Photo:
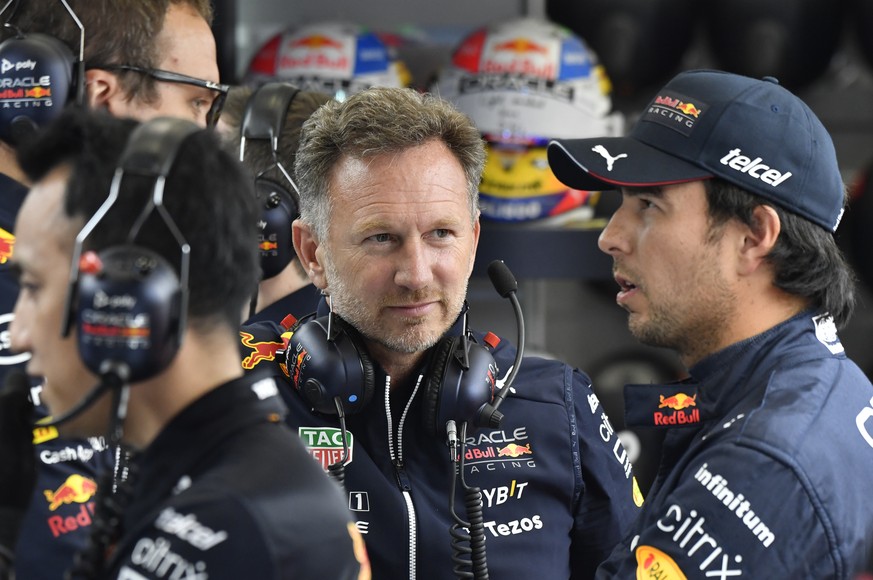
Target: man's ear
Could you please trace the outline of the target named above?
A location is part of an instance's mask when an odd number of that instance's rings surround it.
[[[298,219],[293,222],[292,227],[292,236],[293,244],[301,266],[305,269],[310,279],[316,287],[322,290],[326,289],[327,283],[324,273],[324,269],[318,252],[320,245],[311,227],[307,224],[303,223]]]
[[[90,69],[85,72],[86,78],[86,96],[88,107],[93,110],[106,109],[112,114],[117,115],[115,110],[117,102],[126,102],[126,96],[116,74],[102,69]]]
[[[478,245],[480,237],[481,227],[480,216],[481,214],[477,212],[476,218],[474,222],[473,233],[474,238],[472,251],[469,266],[468,277],[472,275],[473,270],[477,253]]]
[[[777,212],[773,207],[766,205],[758,205],[753,211],[751,225],[745,227],[740,253],[741,257],[741,267],[747,273],[753,272],[764,262],[775,246],[781,230],[781,221]]]

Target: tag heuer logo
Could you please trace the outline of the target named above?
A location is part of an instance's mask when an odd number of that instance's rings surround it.
[[[298,427],[298,434],[313,456],[327,472],[329,466],[342,460],[343,452],[342,432],[339,428],[321,427]],[[346,435],[348,450],[348,456],[343,464],[347,465],[353,461],[353,435],[348,431]]]

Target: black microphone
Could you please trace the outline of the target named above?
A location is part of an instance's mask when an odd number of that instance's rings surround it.
[[[130,369],[124,363],[115,363],[106,360],[101,367],[104,372],[100,375],[98,383],[73,407],[65,413],[57,417],[49,417],[39,420],[35,423],[35,427],[55,427],[68,422],[78,416],[94,403],[101,396],[112,389],[119,389],[126,384]]]
[[[503,415],[497,410],[508,394],[521,365],[525,346],[525,329],[522,311],[516,295],[518,287],[516,279],[506,264],[501,260],[494,260],[489,265],[487,269],[489,277],[496,291],[504,298],[508,298],[511,302],[515,313],[517,325],[517,351],[513,366],[502,388],[495,398],[493,403],[484,407],[482,416],[486,424],[494,428],[499,427]]]

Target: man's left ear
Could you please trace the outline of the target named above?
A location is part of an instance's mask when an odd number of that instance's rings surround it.
[[[774,208],[768,205],[758,205],[753,211],[751,225],[745,227],[741,253],[745,264],[753,270],[757,268],[767,257],[776,245],[778,237],[781,231],[781,221],[779,215]]]
[[[310,279],[316,287],[322,290],[326,289],[327,283],[324,274],[324,270],[319,253],[319,245],[311,228],[308,224],[305,224],[298,219],[292,223],[292,241],[301,266],[305,269]]]

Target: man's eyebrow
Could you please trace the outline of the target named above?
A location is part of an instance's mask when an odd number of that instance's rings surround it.
[[[660,197],[663,196],[663,189],[659,186],[647,186],[645,187],[621,187],[621,194],[631,196],[646,195],[652,195]]]

